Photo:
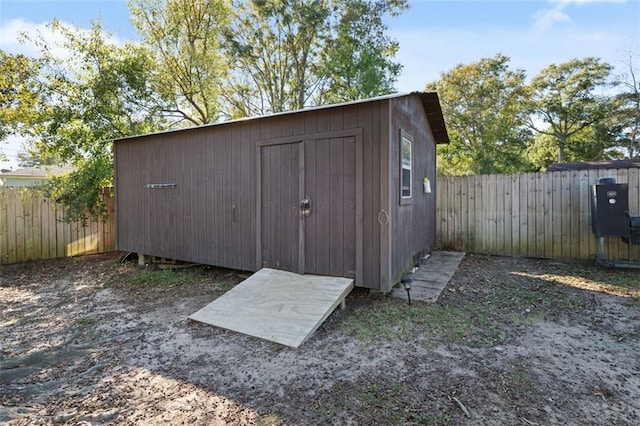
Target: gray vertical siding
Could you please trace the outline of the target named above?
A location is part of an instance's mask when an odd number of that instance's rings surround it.
[[[380,152],[381,138],[379,131],[381,116],[382,103],[375,103],[366,108],[358,109],[357,120],[363,131],[363,177],[362,181],[363,201],[363,218],[362,222],[363,232],[363,274],[361,285],[365,287],[377,289],[380,285],[380,226],[378,222],[378,214],[381,208],[380,201]]]
[[[390,223],[392,252],[391,259],[391,273],[392,281],[396,281],[422,256],[431,251],[435,238],[435,204],[436,198],[435,141],[418,97],[391,99],[391,149],[390,170],[391,182],[389,186],[391,205],[391,219]],[[412,203],[400,205],[400,139],[401,130],[412,136]],[[422,181],[425,176],[430,178],[432,193],[424,194]]]
[[[247,243],[251,237],[250,191],[239,191],[240,184],[251,182],[252,167],[245,166],[252,158],[243,159],[240,152],[225,146],[232,145],[231,137],[236,129],[220,128],[211,129],[198,128],[188,131],[155,135],[118,141],[116,145],[116,199],[118,215],[118,248],[154,256],[226,266],[241,269],[248,269],[252,262],[249,244],[243,254],[242,245]],[[146,189],[145,185],[155,183],[176,183],[176,188]],[[243,146],[239,141],[238,148]]]
[[[391,222],[393,211],[393,205],[391,200],[390,187],[394,185],[394,179],[392,178],[391,149],[390,141],[393,141],[391,122],[391,111],[390,104],[388,101],[381,104],[380,115],[378,121],[379,127],[373,132],[378,134],[379,140],[376,150],[379,154],[379,158],[375,167],[379,170],[378,185],[374,191],[374,196],[379,196],[379,210],[376,214],[374,226],[377,225],[378,235],[379,258],[378,279],[380,289],[386,291],[390,290],[393,284],[391,273],[392,266],[391,262],[392,250],[391,242],[392,228]]]
[[[327,274],[349,274],[357,268],[356,285],[387,291],[395,279],[417,254],[431,248],[435,231],[435,194],[421,194],[421,182],[425,173],[430,177],[435,192],[435,146],[419,95],[395,98],[299,112],[123,139],[115,142],[116,171],[117,245],[119,249],[155,256],[245,270],[258,270],[264,263],[280,262],[293,271],[300,259],[311,270]],[[291,225],[299,215],[298,205],[304,183],[297,182],[294,173],[305,162],[314,163],[315,171],[307,171],[306,179],[315,186],[314,207],[331,209],[326,223],[307,221],[300,227],[309,226],[309,247],[298,258],[298,232]],[[398,206],[399,152],[398,136],[401,127],[414,136],[414,204]],[[176,188],[146,189],[149,183],[176,183]],[[389,213],[390,224],[379,224],[379,213],[383,209]],[[282,207],[263,207],[275,197]],[[344,182],[355,180],[355,188]],[[270,183],[273,179],[279,179],[277,186]]]

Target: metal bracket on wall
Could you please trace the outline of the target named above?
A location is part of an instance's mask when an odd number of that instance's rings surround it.
[[[172,188],[177,186],[177,184],[175,183],[162,183],[158,184],[147,184],[146,183],[145,188],[150,189],[169,188]]]

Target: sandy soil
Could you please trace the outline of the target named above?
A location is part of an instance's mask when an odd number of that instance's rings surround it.
[[[7,266],[0,268],[0,421],[13,425],[40,424],[264,424],[486,424],[541,425],[555,424],[640,425],[640,279],[637,271],[604,270],[591,266],[539,260],[467,255],[437,304],[415,303],[409,307],[406,302],[357,289],[347,298],[347,310],[338,311],[298,350],[189,321],[187,317],[248,275],[237,271],[199,267],[176,271],[157,271],[131,263],[119,264],[117,253]]]

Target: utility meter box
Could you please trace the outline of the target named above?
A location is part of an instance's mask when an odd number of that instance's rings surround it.
[[[592,185],[591,209],[592,217],[592,231],[599,237],[629,237],[630,233],[628,195],[628,184],[621,184],[611,183],[612,179],[601,179],[598,183]]]

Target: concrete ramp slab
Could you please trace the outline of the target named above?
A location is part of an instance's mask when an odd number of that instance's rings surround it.
[[[421,260],[418,270],[414,274],[414,282],[412,283],[411,296],[412,300],[418,300],[435,302],[457,269],[465,254],[461,252],[437,251],[432,253],[427,259]],[[392,289],[392,296],[400,298],[407,299],[407,294],[404,288],[396,287]]]
[[[336,307],[342,303],[354,286],[353,279],[310,275],[302,275],[285,271],[263,268],[218,298],[189,317],[193,320],[264,339],[295,348],[301,345],[324,321]]]

